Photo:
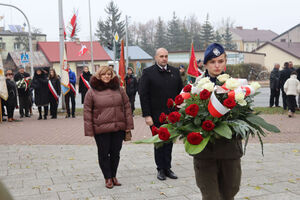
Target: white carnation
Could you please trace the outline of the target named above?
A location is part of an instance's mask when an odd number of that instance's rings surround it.
[[[197,87],[199,88],[203,88],[203,85],[207,83],[210,83],[211,82],[209,78],[210,77],[204,77],[206,78],[201,78],[199,82],[198,83]]]
[[[208,82],[210,83],[206,83],[201,87],[204,89],[209,90],[207,91],[212,92],[214,89],[214,83],[212,82]]]
[[[249,85],[256,91],[262,86],[257,82],[253,82]]]
[[[248,105],[246,104],[248,103],[244,100],[237,103],[242,106]]]
[[[239,92],[235,94],[235,100],[240,103],[240,102],[244,101],[245,95],[243,92]]]
[[[231,77],[227,74],[221,74],[223,75],[219,75],[217,78],[219,81],[223,83],[224,82]]]
[[[226,83],[226,88],[231,89],[229,90],[233,90],[239,87],[240,85],[239,81],[237,79],[229,78],[228,80],[227,78],[225,85]]]

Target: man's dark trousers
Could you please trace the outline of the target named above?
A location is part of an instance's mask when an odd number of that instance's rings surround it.
[[[275,101],[275,106],[278,107],[279,105],[279,101],[280,91],[279,89],[275,90],[277,89],[271,89],[270,99],[270,103],[269,105],[271,108],[274,104],[274,99]]]
[[[287,108],[287,97],[286,93],[285,93],[283,88],[281,88],[282,93],[283,107],[285,111]]]
[[[21,117],[23,117],[24,115],[24,109],[25,111],[25,116],[27,116],[29,115],[29,104],[30,104],[29,100],[29,96],[27,95],[23,96],[19,96],[19,112]]]
[[[75,107],[76,105],[75,100],[75,96],[74,92],[70,91],[65,95],[65,98],[66,108],[68,116],[70,116],[70,109],[69,100],[71,97],[72,111],[72,115],[75,115]]]

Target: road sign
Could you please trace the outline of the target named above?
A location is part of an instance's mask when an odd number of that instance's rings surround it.
[[[29,63],[29,58],[28,54],[24,53],[22,53],[21,56],[21,63]]]
[[[138,61],[137,60],[136,67],[136,73],[137,75],[140,71],[141,73],[141,63]]]
[[[116,42],[118,42],[119,38],[117,31],[114,36]]]

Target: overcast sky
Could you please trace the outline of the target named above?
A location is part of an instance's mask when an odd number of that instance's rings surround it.
[[[195,15],[202,24],[204,21],[208,12],[213,26],[217,26],[221,21],[229,17],[234,22],[235,26],[242,26],[245,28],[269,29],[279,34],[300,23],[300,0],[218,0],[179,0],[114,0],[122,13],[122,18],[125,19],[125,15],[131,16],[130,22],[145,22],[151,19],[157,19],[160,15],[164,21],[171,20],[173,11],[175,11],[177,16],[182,19],[186,16]],[[47,34],[47,41],[58,41],[58,0],[1,0],[1,3],[13,4],[23,10],[27,16],[32,26],[41,29],[42,33]],[[66,24],[70,21],[74,8],[78,10],[80,29],[79,37],[82,41],[89,40],[89,25],[88,0],[63,0],[63,12],[65,23]],[[24,24],[25,20],[21,14],[16,9],[0,6],[0,16],[5,16],[4,20],[0,21],[0,26],[11,24]],[[106,19],[106,15],[104,9],[110,0],[91,0],[92,21],[93,33],[95,32],[98,18]]]

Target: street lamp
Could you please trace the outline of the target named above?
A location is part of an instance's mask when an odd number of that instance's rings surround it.
[[[31,56],[33,56],[32,47],[32,38],[30,25],[29,21],[27,17],[23,11],[17,7],[13,5],[0,3],[0,5],[5,6],[12,7],[16,9],[22,13],[26,20],[28,25],[28,30],[29,42],[29,46],[30,54],[32,55],[29,55],[29,59],[31,68],[31,73],[32,77],[34,73],[33,69],[33,65]]]

